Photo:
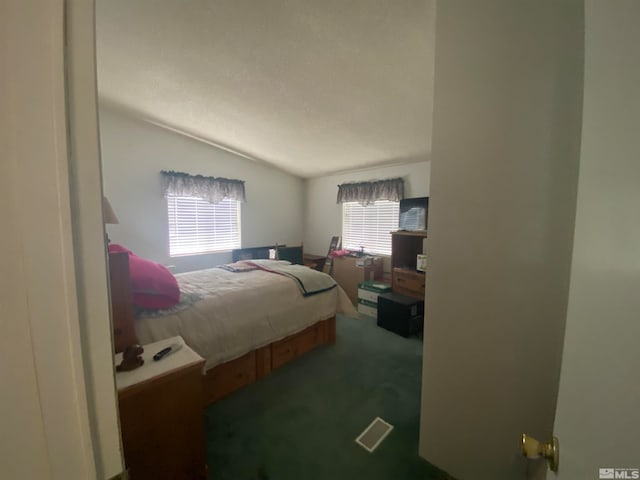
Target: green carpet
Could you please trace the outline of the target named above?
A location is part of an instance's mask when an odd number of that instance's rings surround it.
[[[422,342],[416,338],[406,339],[376,326],[375,320],[363,316],[357,319],[337,316],[337,344],[330,346],[323,346],[273,372],[261,380],[238,391],[206,409],[207,457],[211,480],[249,480],[446,479],[446,475],[418,456],[419,419],[421,379]],[[369,453],[353,441],[377,415],[393,425],[394,429],[373,453]]]

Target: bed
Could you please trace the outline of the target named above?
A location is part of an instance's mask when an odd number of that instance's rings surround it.
[[[169,309],[139,311],[129,325],[114,325],[116,345],[136,340],[143,345],[180,334],[190,347],[205,359],[205,404],[210,404],[243,386],[252,382],[318,346],[336,342],[335,313],[356,314],[345,292],[327,275],[302,266],[267,260],[255,260],[250,262],[241,261],[231,265],[175,275],[181,290],[180,304]],[[117,285],[128,284],[128,269],[112,265],[129,261],[126,254],[110,254],[113,308],[131,308],[131,295],[119,293]],[[113,273],[119,269],[121,278],[113,279]]]

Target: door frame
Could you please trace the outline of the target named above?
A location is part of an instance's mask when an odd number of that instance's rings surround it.
[[[7,297],[10,316],[3,325],[29,339],[27,344],[7,339],[7,349],[3,348],[3,364],[11,365],[33,380],[33,390],[24,388],[26,380],[19,382],[16,375],[10,376],[8,388],[20,389],[10,400],[39,406],[39,418],[13,418],[9,421],[11,444],[4,453],[16,473],[39,471],[41,478],[109,478],[119,475],[123,469],[113,363],[104,228],[102,223],[101,186],[96,98],[94,1],[56,0],[48,2],[8,0],[1,6],[0,25],[4,55],[0,59],[5,76],[0,121],[4,142],[3,180],[7,200],[3,244],[13,248],[2,249],[11,257],[7,262],[17,278],[13,297]],[[37,425],[26,432],[20,425],[27,423]],[[26,451],[34,457],[22,459]]]

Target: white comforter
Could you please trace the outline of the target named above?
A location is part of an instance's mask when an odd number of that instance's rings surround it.
[[[280,275],[261,270],[236,273],[217,268],[176,275],[182,289],[197,293],[203,298],[171,315],[139,318],[135,320],[137,337],[143,345],[170,337],[180,335],[191,348],[206,360],[205,369],[210,368],[243,355],[253,350],[302,330],[315,323],[341,313],[356,315],[355,309],[340,286],[322,293],[304,297],[293,279]]]

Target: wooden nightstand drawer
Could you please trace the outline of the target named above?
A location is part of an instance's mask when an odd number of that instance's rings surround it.
[[[417,298],[424,299],[425,283],[425,276],[423,273],[406,269],[394,268],[392,276],[393,287],[393,291],[399,293]]]

